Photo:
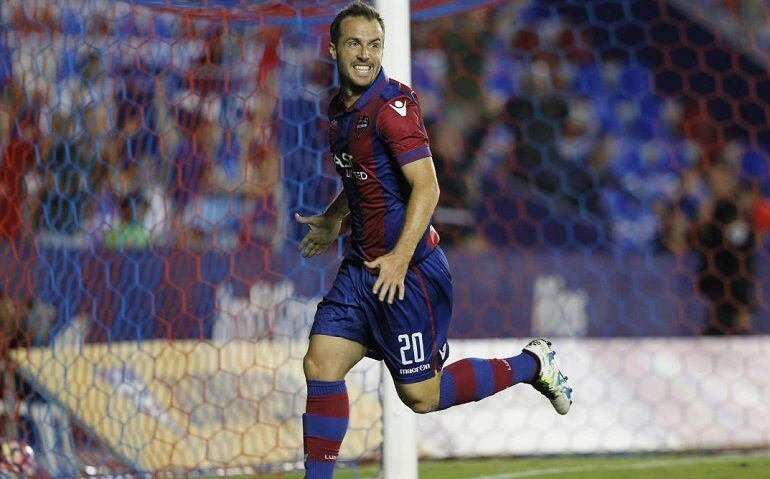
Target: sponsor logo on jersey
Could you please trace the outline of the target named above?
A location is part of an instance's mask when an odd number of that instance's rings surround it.
[[[346,169],[352,168],[353,164],[353,156],[344,152],[339,155],[335,154],[334,159],[335,164],[341,168]]]
[[[348,153],[343,152],[339,155],[335,154],[333,158],[335,164],[341,169],[340,174],[347,178],[354,178],[359,181],[363,181],[369,178],[367,173],[363,171],[357,171],[353,170],[353,156]]]

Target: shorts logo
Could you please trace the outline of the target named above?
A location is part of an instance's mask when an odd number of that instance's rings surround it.
[[[428,364],[423,364],[419,366],[411,368],[403,368],[399,370],[399,374],[403,375],[412,374],[424,371],[430,370],[431,366]]]
[[[369,117],[367,116],[360,116],[357,121],[356,126],[356,136],[359,137],[364,133],[369,125]]]

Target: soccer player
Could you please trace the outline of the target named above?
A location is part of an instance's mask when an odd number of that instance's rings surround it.
[[[343,189],[322,214],[306,217],[296,214],[294,219],[310,228],[298,247],[306,259],[324,252],[337,238],[343,218],[350,214],[352,230],[348,249],[332,288],[318,306],[303,366],[308,388],[306,412],[303,416],[306,479],[330,479],[348,423],[349,405],[344,379],[349,370],[366,355],[384,361],[394,379],[400,399],[416,413],[426,413],[481,399],[521,382],[530,383],[548,398],[559,414],[566,414],[571,404],[571,390],[556,363],[549,342],[539,339],[532,341],[516,356],[500,359],[463,359],[443,368],[448,352],[446,337],[452,306],[452,283],[448,264],[430,220],[438,201],[439,188],[418,100],[412,89],[387,77],[381,66],[384,43],[384,24],[376,9],[357,1],[339,12],[331,25],[330,56],[337,62],[340,90],[329,106],[330,146],[337,172],[342,177]]]

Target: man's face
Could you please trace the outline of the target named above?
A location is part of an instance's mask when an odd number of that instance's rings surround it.
[[[354,93],[364,90],[373,83],[379,71],[382,62],[383,40],[384,33],[377,20],[368,20],[363,17],[352,16],[344,19],[340,26],[340,36],[336,45],[330,42],[329,48],[332,59],[336,60],[342,87],[352,89]]]

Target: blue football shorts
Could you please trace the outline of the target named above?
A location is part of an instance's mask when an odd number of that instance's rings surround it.
[[[370,350],[367,356],[380,360],[384,360],[395,381],[402,383],[416,383],[433,377],[442,367],[449,354],[446,336],[451,317],[452,301],[452,289],[451,276],[446,256],[438,246],[434,251],[418,263],[411,265],[405,278],[405,300],[394,299],[393,304],[379,301],[372,289],[377,277],[361,265],[345,259],[329,292],[319,303],[310,335],[319,334],[344,338],[360,343]]]

